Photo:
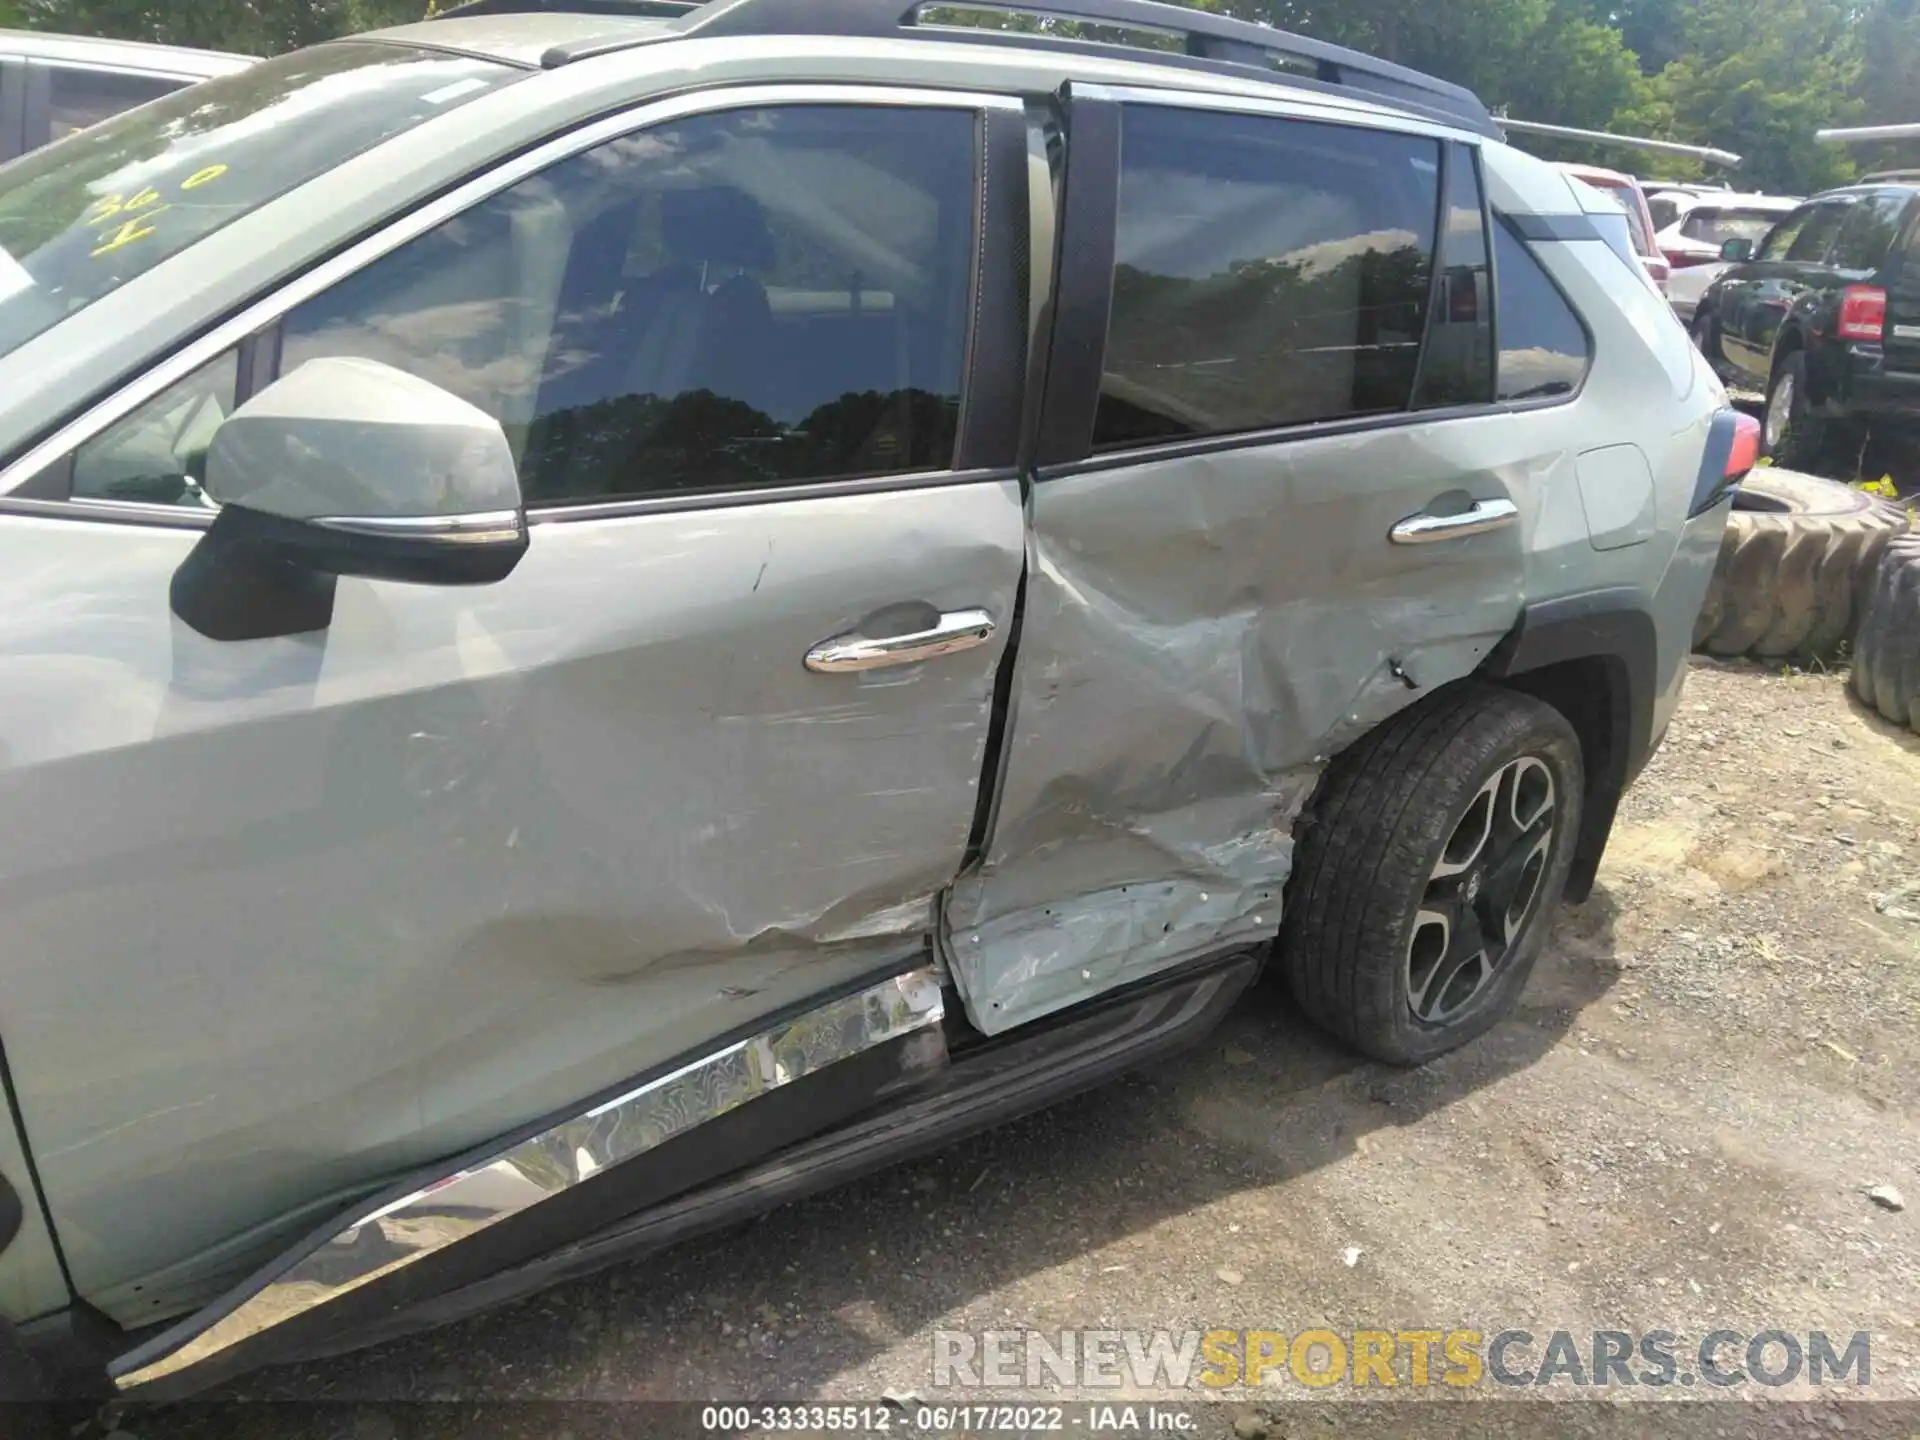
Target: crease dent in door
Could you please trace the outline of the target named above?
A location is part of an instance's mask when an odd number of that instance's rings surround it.
[[[1450,489],[1469,468],[1454,451],[1489,436],[1481,426],[1469,437],[1380,432],[1287,451],[1239,450],[1043,480],[1036,488],[1026,596],[1004,783],[984,855],[948,892],[941,938],[972,1024],[993,1035],[1209,952],[1268,941],[1278,932],[1297,823],[1331,756],[1434,688],[1470,673],[1511,625],[1518,606],[1517,530],[1451,546],[1390,547],[1386,534],[1409,510],[1408,494]],[[1413,476],[1393,486],[1355,486],[1354,475]]]

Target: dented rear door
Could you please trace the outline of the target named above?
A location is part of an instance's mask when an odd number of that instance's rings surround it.
[[[982,861],[956,885],[947,914],[952,958],[974,1024],[995,1033],[1198,955],[1273,935],[1296,821],[1330,755],[1424,693],[1472,671],[1519,614],[1522,559],[1519,519],[1530,467],[1514,418],[1494,407],[1485,221],[1473,147],[1432,134],[1329,123],[1240,102],[1076,90],[1068,117],[1058,310],[1033,496],[1033,538],[1004,769]],[[1395,543],[1394,531],[1424,516],[1443,522],[1429,544]]]

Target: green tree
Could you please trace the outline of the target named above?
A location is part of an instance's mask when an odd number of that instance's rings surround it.
[[[1920,123],[1920,0],[1874,0],[1859,23],[1861,70],[1857,91],[1860,124]],[[1851,152],[1863,169],[1920,166],[1920,141],[1902,141],[1880,146],[1855,148]]]
[[[193,0],[190,4],[175,0],[0,0],[0,5],[13,4],[26,24],[40,29],[261,53],[275,53],[369,28],[423,18],[427,0]]]
[[[1836,0],[1699,0],[1689,23],[1686,54],[1665,68],[1656,79],[1658,101],[1670,108],[1675,136],[1722,145],[1743,154],[1742,182],[1781,193],[1807,193],[1851,178],[1852,168],[1847,152],[1814,139],[1819,128],[1850,123],[1861,111],[1856,89],[1862,73],[1859,28],[1851,11]]]

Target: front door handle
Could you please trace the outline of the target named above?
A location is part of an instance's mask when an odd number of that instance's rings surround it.
[[[804,657],[807,670],[827,674],[851,673],[914,663],[975,648],[988,642],[996,631],[995,621],[986,610],[971,608],[941,614],[933,627],[896,636],[870,637],[855,631],[835,636],[812,647]]]
[[[1394,525],[1390,533],[1392,544],[1417,545],[1465,538],[1497,530],[1513,523],[1518,515],[1518,505],[1507,499],[1475,501],[1469,509],[1455,514],[1435,515],[1424,512],[1407,518]]]

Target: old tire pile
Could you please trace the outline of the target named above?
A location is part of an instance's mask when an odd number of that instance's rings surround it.
[[[1855,641],[1851,683],[1857,698],[1888,720],[1920,733],[1920,532],[1895,538],[1885,549],[1869,591]]]
[[[1849,486],[1792,471],[1765,466],[1749,474],[1736,497],[1707,597],[1695,626],[1694,649],[1719,656],[1810,659],[1832,657],[1852,636],[1883,554],[1894,537],[1908,529],[1904,510]]]

